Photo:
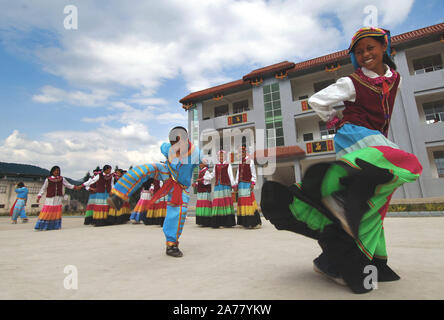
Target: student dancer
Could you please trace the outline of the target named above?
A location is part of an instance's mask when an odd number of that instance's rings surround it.
[[[107,200],[111,191],[114,179],[113,173],[111,172],[112,168],[110,165],[104,165],[103,170],[94,177],[80,186],[91,189],[96,192],[96,202],[94,206],[93,218],[91,224],[95,226],[104,226],[108,225],[108,219],[109,206]],[[91,188],[93,184],[97,184],[95,188]]]
[[[231,164],[225,160],[226,152],[222,150],[218,154],[220,163],[216,164],[211,175],[211,179],[215,178],[214,192],[213,197],[212,204],[211,227],[215,228],[224,227],[231,227],[236,225],[232,194],[232,189],[235,185],[234,177],[233,177]]]
[[[107,221],[107,225],[110,225],[125,224],[129,221],[131,213],[131,209],[130,206],[129,201],[124,201],[122,207],[118,210],[115,209],[111,207],[109,209]],[[113,175],[115,180],[113,182],[114,184],[127,172],[122,169],[116,169]]]
[[[96,192],[94,191],[96,187],[96,183],[95,183],[91,185],[91,188],[89,187],[84,188],[89,192],[89,196],[85,213],[84,225],[90,225],[92,222],[93,218],[94,206],[96,203]],[[90,180],[94,178],[101,171],[99,167],[97,167],[93,172],[93,177],[90,178]]]
[[[142,186],[142,191],[141,189],[140,197],[131,215],[130,220],[131,220],[133,224],[140,224],[140,220],[145,221],[147,214],[148,210],[150,210],[150,209],[147,205],[151,199],[153,194],[154,188],[154,184],[153,186],[154,179],[148,179]]]
[[[128,200],[129,196],[141,187],[142,184],[150,178],[154,178],[164,181],[162,188],[156,193],[150,201],[150,205],[160,198],[168,194],[168,203],[167,212],[163,226],[163,230],[166,238],[166,254],[175,257],[182,257],[183,253],[178,247],[186,216],[189,199],[189,191],[194,168],[198,166],[201,161],[202,156],[198,148],[191,143],[188,138],[188,133],[186,129],[182,127],[175,127],[170,131],[169,136],[170,143],[166,143],[162,144],[161,149],[162,154],[167,158],[166,163],[152,163],[138,166],[130,170],[115,184],[108,202],[112,207],[119,208],[124,200]]]
[[[144,215],[144,217],[143,221],[145,225],[162,225],[163,221],[162,216],[162,214],[164,218],[164,212],[162,211],[166,211],[166,205],[164,209],[164,204],[166,204],[165,200],[165,197],[161,197],[161,198],[155,201],[151,207],[147,209],[146,215]],[[163,185],[163,182],[156,179],[153,179],[152,188],[152,194],[154,195],[160,190],[162,185]]]
[[[330,127],[336,126],[335,145],[338,160],[334,162],[316,164],[309,168],[305,174],[301,183],[288,188],[276,183],[268,182],[263,185],[261,204],[263,214],[280,230],[290,230],[317,239],[323,253],[314,260],[314,270],[340,283],[345,283],[354,293],[364,293],[372,290],[372,286],[366,285],[365,278],[368,274],[365,268],[370,265],[377,267],[377,281],[394,281],[401,278],[387,265],[387,253],[384,235],[383,223],[391,197],[397,188],[405,183],[415,181],[422,172],[422,167],[415,155],[400,150],[398,146],[387,139],[388,131],[395,100],[400,81],[400,76],[390,58],[390,31],[377,28],[363,28],[356,33],[351,42],[349,52],[356,71],[348,77],[338,79],[336,83],[313,95],[309,100],[309,104]],[[341,101],[345,103],[342,119],[332,107]]]
[[[15,191],[17,193],[17,197],[16,200],[11,209],[12,217],[12,222],[13,224],[17,224],[17,219],[19,215],[22,220],[22,224],[28,222],[28,219],[26,215],[25,209],[27,201],[28,195],[28,189],[24,184],[23,182],[19,182]]]
[[[62,203],[64,195],[64,187],[77,190],[81,187],[70,184],[61,174],[60,166],[53,166],[50,171],[50,176],[45,181],[37,197],[37,203],[39,203],[42,196],[46,191],[46,196],[45,203],[41,211],[35,226],[35,230],[54,230],[61,229],[62,223]]]
[[[246,148],[244,145],[241,150],[241,162],[238,168],[235,182],[237,186],[238,193],[237,210],[237,224],[249,229],[258,228],[261,224],[261,220],[253,190],[256,182],[256,172],[254,162],[246,152]]]
[[[166,216],[168,200],[168,195],[165,195],[155,202],[154,207],[154,224],[156,225],[163,226],[164,221]],[[159,181],[159,187],[162,188],[164,182],[163,181]]]
[[[196,215],[196,224],[200,225],[204,227],[209,227],[211,224],[212,209],[211,192],[211,184],[212,176],[208,168],[208,164],[200,163],[200,169],[197,180],[193,186],[197,189]]]

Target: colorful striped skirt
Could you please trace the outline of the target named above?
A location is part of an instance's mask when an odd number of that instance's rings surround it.
[[[370,261],[375,257],[382,259],[387,259],[387,254],[383,222],[387,212],[390,200],[396,189],[405,183],[414,182],[422,172],[422,166],[414,155],[395,148],[383,146],[365,148],[348,153],[336,162],[315,165],[308,169],[301,184],[296,184],[293,188],[294,198],[289,207],[294,218],[316,234],[320,234],[324,228],[332,223],[332,218],[322,210],[322,200],[338,192],[345,195],[345,210],[350,210],[354,215],[362,214],[359,225],[359,235],[355,241],[356,245]],[[378,183],[377,176],[382,173],[385,178]],[[368,188],[374,183],[374,188]]]
[[[369,129],[361,126],[350,124],[344,124],[337,132],[334,138],[335,148],[337,159],[341,158],[346,154],[363,148],[375,146],[387,146],[392,148],[399,149],[397,145],[388,139],[378,131]]]
[[[56,196],[54,197],[45,199],[45,203],[39,215],[38,219],[34,228],[37,230],[56,230],[61,229],[62,225],[62,204],[63,196]]]
[[[88,225],[92,224],[94,208],[94,206],[96,202],[96,195],[97,194],[93,193],[89,195],[89,196],[85,213],[85,217],[84,222],[85,225]]]
[[[211,196],[211,192],[199,192],[198,194],[197,192],[196,213],[196,224],[206,227],[207,227],[211,226],[212,206]]]
[[[122,207],[118,210],[115,209],[111,207],[109,209],[107,220],[107,224],[110,225],[126,224],[129,220],[130,219],[131,211],[130,205],[128,201],[124,201]]]
[[[157,225],[162,226],[166,215],[167,205],[167,201],[165,200],[167,196],[166,196],[159,199],[150,207],[148,209],[143,217],[143,221],[145,225]]]
[[[245,182],[240,182],[238,186],[237,216],[237,224],[247,228],[253,228],[261,225],[261,220],[260,215],[257,204],[254,194],[251,189],[251,183]]]
[[[96,193],[95,203],[93,207],[93,214],[92,225],[97,226],[104,226],[108,225],[108,221],[109,205],[107,204],[107,200],[109,196],[110,195],[106,192],[102,192],[104,193]]]
[[[234,210],[232,194],[232,190],[231,186],[221,185],[215,185],[214,190],[212,204],[211,227],[215,228],[222,227],[231,227],[236,224],[235,219],[235,214]]]
[[[140,195],[140,197],[136,205],[131,214],[130,220],[134,223],[140,223],[140,221],[145,219],[147,215],[147,211],[149,210],[148,204],[150,199],[151,199],[151,195],[150,193],[146,191],[142,191]]]

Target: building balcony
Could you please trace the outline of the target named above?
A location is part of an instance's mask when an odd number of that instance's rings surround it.
[[[438,71],[416,74],[414,74],[409,77],[409,81],[413,82],[414,91],[419,92],[429,90],[432,88],[436,88],[441,87],[441,84],[444,83],[444,69],[440,70],[436,70]]]
[[[200,130],[211,129],[219,130],[222,129],[226,129],[245,125],[254,123],[253,116],[254,110],[249,110],[251,111],[246,111],[241,113],[231,114],[216,117],[207,119],[203,119],[200,123]]]
[[[316,115],[315,111],[310,107],[308,103],[308,99],[304,99],[306,100],[299,100],[293,101],[295,110],[295,117],[300,117],[311,116]],[[336,103],[338,104],[333,105],[333,108],[338,109],[340,109],[344,107],[343,102]]]
[[[423,134],[425,144],[426,143],[440,142],[443,143],[444,141],[444,122],[438,122],[434,123],[428,124],[423,124],[421,127],[421,131]]]
[[[307,157],[324,155],[328,155],[335,154],[334,141],[333,139],[327,139],[323,140],[303,141],[297,141],[297,145],[303,150],[304,150]]]

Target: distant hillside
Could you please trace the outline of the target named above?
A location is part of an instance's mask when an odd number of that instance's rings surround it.
[[[38,167],[38,166],[22,164],[0,162],[0,173],[7,174],[26,174],[35,175],[48,176],[49,174],[49,170]]]
[[[37,166],[24,164],[12,163],[0,162],[0,174],[6,174],[29,175],[35,175],[39,176],[46,177],[49,175],[50,171]],[[66,177],[67,179],[70,183],[79,184],[79,182],[70,178]]]

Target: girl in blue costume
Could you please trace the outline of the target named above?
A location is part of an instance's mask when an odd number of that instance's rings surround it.
[[[175,257],[182,257],[183,253],[179,249],[179,239],[181,235],[186,217],[188,204],[190,197],[190,192],[191,182],[194,170],[202,160],[202,156],[199,149],[192,144],[188,138],[188,133],[186,129],[182,127],[175,127],[170,131],[169,136],[170,143],[166,143],[162,144],[161,149],[162,154],[166,157],[166,163],[153,163],[137,166],[127,172],[114,186],[111,192],[112,194],[108,201],[109,205],[115,208],[120,208],[123,203],[149,179],[153,178],[164,181],[162,188],[156,193],[150,201],[151,204],[163,196],[168,195],[168,200],[167,213],[163,225],[163,229],[166,239],[166,254]]]
[[[19,182],[15,191],[17,194],[17,198],[14,204],[11,209],[12,215],[12,222],[13,224],[17,224],[17,219],[20,214],[23,223],[29,222],[28,221],[28,219],[26,215],[25,208],[27,200],[28,194],[28,189],[24,184],[23,182]]]

